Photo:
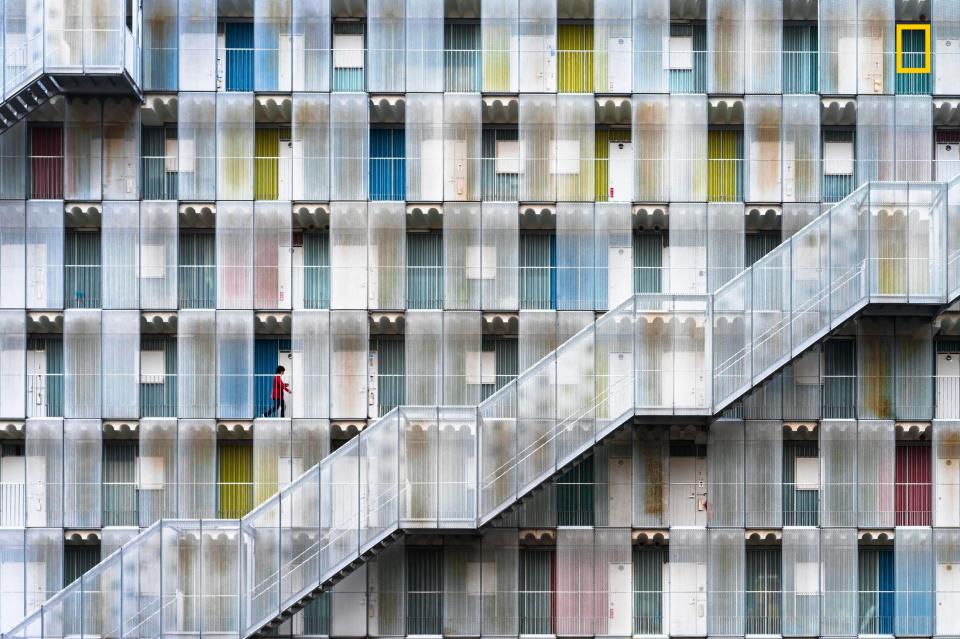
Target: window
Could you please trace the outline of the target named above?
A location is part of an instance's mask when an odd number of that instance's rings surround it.
[[[896,31],[897,44],[896,49],[896,69],[895,94],[930,94],[930,71],[931,67],[930,44],[930,24],[898,24]]]
[[[860,547],[858,555],[859,611],[859,634],[893,634],[894,597],[895,592],[893,548]]]
[[[725,129],[708,131],[708,200],[716,202],[736,202],[743,201],[743,130],[735,130]]]
[[[30,126],[30,197],[36,199],[63,199],[63,129],[59,126]]]
[[[296,267],[298,261],[302,263],[302,289],[303,306],[307,309],[327,309],[330,305],[330,262],[329,231],[306,231],[301,234],[294,234],[294,263]],[[301,299],[298,291],[294,295],[294,300]]]
[[[235,519],[242,517],[250,511],[253,506],[253,450],[252,443],[248,441],[236,442],[217,441],[218,483],[218,518]]]
[[[370,160],[369,191],[371,200],[404,200],[406,192],[405,153],[405,132],[403,128],[371,128],[370,133]]]
[[[520,635],[546,635],[553,634],[555,623],[554,595],[553,591],[555,564],[555,553],[553,549],[531,549],[521,548],[519,552],[519,622]]]
[[[830,339],[823,344],[823,419],[851,419],[856,417],[856,345],[853,339]]]
[[[557,526],[594,526],[594,457],[586,458],[557,478],[555,487],[557,520]]]
[[[594,89],[594,27],[589,24],[561,24],[557,26],[558,87],[558,91],[562,93],[592,93]]]
[[[181,233],[179,237],[179,286],[180,308],[215,308],[217,275],[216,269],[215,234],[208,230]]]
[[[329,636],[331,631],[332,601],[332,594],[330,590],[325,590],[319,594],[305,605],[303,609],[303,636]]]
[[[446,92],[479,92],[481,88],[482,51],[481,42],[481,28],[479,23],[473,22],[447,22],[445,26],[444,41],[445,49],[444,53],[445,87]]]
[[[64,241],[64,300],[65,308],[99,308],[101,304],[101,238],[99,232],[66,230]]]
[[[513,336],[483,336],[482,340],[481,379],[481,398],[485,399],[510,382],[518,376],[519,359],[517,338]]]
[[[257,127],[255,139],[255,200],[292,200],[292,163],[294,143],[291,139],[290,127]]]
[[[779,246],[781,242],[781,231],[760,231],[758,232],[750,232],[745,234],[745,267],[750,267],[761,258]]]
[[[940,181],[949,181],[960,173],[960,130],[938,130],[934,133],[936,137],[935,160],[935,180]]]
[[[377,417],[385,414],[395,407],[405,404],[405,343],[403,337],[389,336],[380,336],[371,339],[370,344],[369,367],[370,386],[368,390],[370,406],[370,417]]]
[[[508,128],[485,128],[482,133],[482,152],[483,160],[482,185],[483,199],[490,201],[516,201],[519,196],[520,152],[517,127]]]
[[[521,309],[555,309],[557,304],[556,257],[556,234],[528,232],[521,231],[519,235],[519,288]]]
[[[219,85],[222,90],[243,92],[248,91],[253,91],[254,63],[254,30],[252,22],[226,22],[220,24],[221,51],[218,67]]]
[[[931,449],[928,442],[897,441],[895,452],[895,526],[931,526],[931,501],[932,497],[931,476]]]
[[[145,417],[172,417],[176,415],[177,394],[176,386],[177,348],[176,338],[170,336],[141,338],[140,367],[140,399],[141,415]]]
[[[779,548],[748,547],[745,552],[745,634],[779,635],[781,631],[780,627],[781,611],[781,552]]]
[[[818,526],[820,474],[818,451],[818,441],[813,440],[788,440],[783,442],[783,466],[782,471],[783,495],[784,526]]]
[[[422,549],[407,545],[407,635],[443,635],[443,588],[442,583],[443,561],[442,548]]]
[[[853,191],[855,158],[854,143],[854,131],[850,129],[823,129],[823,182],[822,195],[824,202],[837,202],[841,200]]]
[[[101,561],[101,551],[99,543],[65,543],[63,551],[63,587],[66,587],[78,579],[86,572],[96,566]]]
[[[103,526],[139,526],[138,505],[138,490],[137,470],[138,442],[134,440],[103,440]]]
[[[407,233],[407,279],[406,283],[407,309],[441,309],[443,305],[443,257],[442,236],[439,231]]]
[[[63,345],[61,337],[31,337],[27,344],[26,362],[28,396],[27,417],[63,417]]]
[[[177,126],[146,126],[142,128],[141,143],[142,165],[142,197],[146,200],[177,200],[178,164]]]
[[[364,90],[365,24],[356,22],[333,22],[333,47],[332,64],[333,68],[332,91],[355,92]]]
[[[670,93],[706,93],[706,55],[707,39],[705,23],[697,23],[674,23],[670,25],[670,33],[668,55],[664,66],[669,72]]]
[[[665,602],[663,590],[664,576],[668,568],[668,549],[663,547],[643,546],[633,546],[633,574],[634,608],[633,633],[637,635],[659,635],[666,634],[663,622]]]
[[[634,288],[634,293],[663,293],[663,257],[668,244],[668,234],[664,232],[637,232],[633,234]]]
[[[805,94],[818,93],[818,33],[816,24],[799,24],[786,22],[783,27],[782,81],[784,94]]]

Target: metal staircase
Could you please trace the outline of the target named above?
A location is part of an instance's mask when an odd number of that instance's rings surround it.
[[[4,636],[24,639],[73,635],[158,637],[205,631],[248,637],[284,620],[406,530],[470,531],[479,529],[589,451],[607,435],[635,417],[714,416],[859,311],[884,313],[906,304],[933,313],[960,293],[960,179],[950,183],[867,183],[712,295],[636,295],[595,321],[484,402],[472,407],[415,407],[395,409],[240,520],[163,520],[151,526],[45,604]]]

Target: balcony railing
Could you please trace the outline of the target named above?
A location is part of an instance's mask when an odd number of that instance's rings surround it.
[[[871,302],[939,306],[955,298],[960,290],[960,244],[946,235],[948,217],[959,213],[947,200],[960,197],[960,180],[950,184],[871,183],[862,187],[710,296],[635,295],[591,324],[477,406],[402,407],[391,411],[239,521],[162,521],[138,536],[14,628],[10,637],[54,637],[79,617],[77,602],[84,602],[84,634],[125,636],[149,623],[151,634],[196,632],[198,615],[216,629],[250,635],[401,529],[472,529],[497,517],[503,510],[566,467],[633,415],[715,415]],[[893,209],[910,210],[908,231],[884,236],[883,213]],[[925,265],[926,277],[884,278],[888,256],[909,256],[891,266],[908,275]],[[212,570],[229,577],[197,590],[194,579],[180,577]],[[809,248],[826,251],[827,261],[807,262]]]

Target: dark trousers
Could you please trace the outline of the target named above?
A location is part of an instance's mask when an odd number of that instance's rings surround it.
[[[273,399],[273,408],[267,410],[263,415],[263,417],[268,417],[276,413],[279,409],[279,417],[285,417],[285,400],[282,398],[278,399]]]

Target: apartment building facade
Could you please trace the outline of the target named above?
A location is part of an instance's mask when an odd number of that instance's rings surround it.
[[[960,310],[960,64],[960,0],[9,0],[4,5],[0,169],[0,631],[11,637],[216,635],[314,637],[958,636],[960,627]],[[278,366],[289,389],[282,411],[276,407]]]

